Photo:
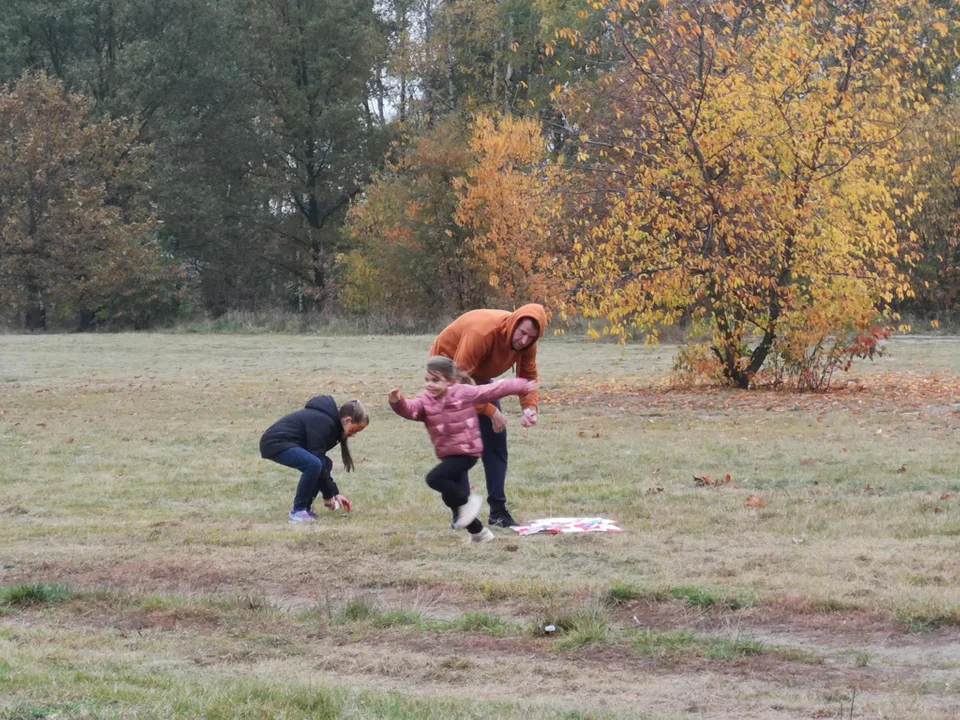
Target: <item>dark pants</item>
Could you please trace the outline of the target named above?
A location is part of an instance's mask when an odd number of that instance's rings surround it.
[[[333,462],[325,456],[319,457],[300,447],[292,447],[269,459],[282,465],[299,470],[302,474],[297,489],[292,510],[296,512],[310,509],[320,490],[320,477],[323,472],[331,473]]]
[[[426,482],[429,487],[439,492],[445,505],[454,510],[462,505],[467,501],[470,491],[468,471],[477,463],[477,458],[457,455],[445,458],[426,475]]]
[[[484,469],[487,491],[487,500],[492,511],[505,509],[507,499],[505,493],[505,482],[508,462],[507,433],[506,429],[501,433],[494,432],[491,419],[481,414],[479,420],[479,427],[483,444],[482,461]],[[500,410],[502,405],[496,400],[493,404]]]
[[[429,487],[439,492],[445,505],[453,511],[454,521],[456,518],[456,510],[466,502],[470,494],[469,471],[477,462],[477,458],[466,456],[451,456],[444,459],[426,475],[426,482]],[[466,529],[473,534],[481,531],[482,523],[476,518]]]

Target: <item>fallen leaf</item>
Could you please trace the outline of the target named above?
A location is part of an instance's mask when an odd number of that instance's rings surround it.
[[[941,513],[942,511],[942,509],[938,506],[934,508],[934,513],[937,514]]]
[[[746,506],[750,508],[756,508],[754,509],[764,508],[766,505],[765,501],[760,497],[755,495],[748,495],[746,499]]]
[[[40,422],[41,423],[36,423],[36,427],[40,428],[44,428],[46,427],[46,423]]]
[[[864,491],[870,493],[874,491],[874,490],[870,484],[868,484],[864,489]]]
[[[65,444],[71,444],[74,442],[74,438],[72,437],[70,437],[66,442]]]
[[[903,473],[907,471],[907,469],[905,465],[900,466],[897,471],[899,473]]]
[[[705,475],[701,477],[694,476],[695,485],[696,484],[700,486],[713,485],[716,484],[709,476]]]
[[[599,431],[592,435],[593,440],[594,439],[597,439],[601,437],[601,433]]]
[[[644,492],[648,495],[660,494],[664,492],[664,487],[651,487]]]
[[[807,458],[800,461],[800,466],[808,466],[816,463],[820,461],[820,458]]]
[[[732,482],[732,478],[730,474],[726,474],[724,482],[726,483],[730,483]]]
[[[940,500],[946,500],[952,497],[952,493],[944,493],[940,495]]]
[[[582,430],[578,431],[578,437],[583,437],[585,436],[585,432]]]

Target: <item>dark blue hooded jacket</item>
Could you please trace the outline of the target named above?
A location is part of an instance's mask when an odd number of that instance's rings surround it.
[[[285,416],[276,422],[265,431],[260,440],[260,451],[263,458],[269,459],[292,447],[300,447],[317,456],[322,456],[340,443],[343,433],[343,426],[336,403],[331,396],[316,396],[308,402],[303,409]]]
[[[316,456],[323,458],[327,452],[338,445],[341,441],[344,430],[337,405],[331,396],[316,396],[306,404],[305,408],[285,416],[276,422],[265,431],[260,440],[260,451],[263,458],[272,459],[285,450],[294,447],[301,447]],[[325,499],[335,496],[339,491],[328,470],[332,463],[326,462],[320,478],[320,488]]]

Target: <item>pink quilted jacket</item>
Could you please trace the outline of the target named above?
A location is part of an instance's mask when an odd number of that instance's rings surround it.
[[[460,455],[480,457],[483,449],[479,428],[477,406],[510,395],[519,395],[526,391],[528,380],[515,378],[478,386],[457,383],[449,386],[444,398],[435,398],[423,392],[411,401],[403,397],[396,403],[391,403],[391,407],[398,415],[411,420],[422,421],[426,426],[438,458]]]

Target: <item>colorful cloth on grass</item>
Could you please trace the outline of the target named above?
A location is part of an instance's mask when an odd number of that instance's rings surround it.
[[[621,532],[615,521],[604,518],[547,518],[532,521],[512,528],[520,535],[526,535],[540,533],[556,534],[567,533],[600,532]]]

